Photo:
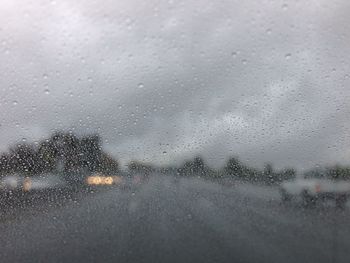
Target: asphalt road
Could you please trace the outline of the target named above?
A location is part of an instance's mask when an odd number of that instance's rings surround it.
[[[292,203],[289,207],[280,204],[277,188],[239,184],[230,188],[198,179],[183,179],[176,181],[169,177],[154,176],[137,190],[124,190],[117,188],[101,189],[94,193],[89,193],[76,198],[67,198],[65,202],[57,201],[50,204],[44,202],[39,205],[17,211],[14,216],[9,217],[3,216],[0,221],[0,262],[202,262],[350,262],[350,207],[342,211],[337,209],[331,204],[321,205],[311,209],[304,209],[297,203]]]

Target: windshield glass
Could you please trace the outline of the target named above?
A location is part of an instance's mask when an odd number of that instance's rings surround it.
[[[4,262],[315,262],[349,262],[350,176],[350,2],[345,0],[288,1],[284,0],[218,1],[197,1],[75,0],[1,0],[0,6],[0,259]]]

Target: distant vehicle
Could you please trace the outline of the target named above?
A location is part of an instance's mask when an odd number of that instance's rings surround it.
[[[23,188],[24,178],[16,174],[11,174],[13,175],[4,176],[6,177],[1,178],[0,183],[0,190],[2,195],[8,196],[15,193],[20,192],[21,192]]]
[[[294,179],[282,182],[280,186],[280,190],[281,196],[283,202],[288,202],[294,198],[300,197],[302,200],[304,206],[309,206],[314,205],[317,201],[321,200],[321,201],[329,199],[335,200],[336,206],[342,208],[344,208],[348,198],[350,194],[350,181],[344,180],[337,180],[330,178],[326,176],[319,177],[307,176],[299,177]]]
[[[67,182],[61,177],[57,175],[49,174],[43,174],[41,175],[40,175],[29,177],[24,178],[22,188],[24,192],[37,191],[37,192],[42,191],[48,191],[61,190],[67,188],[68,186]]]
[[[67,184],[65,180],[58,176],[50,174],[46,174],[29,177],[19,176],[21,175],[10,175],[3,177],[0,181],[0,189],[1,193],[8,196],[14,194],[30,192],[37,192],[50,191],[58,189],[62,189],[67,187]]]

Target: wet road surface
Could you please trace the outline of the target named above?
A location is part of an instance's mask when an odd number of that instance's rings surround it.
[[[339,211],[331,204],[321,205],[311,209],[303,209],[296,201],[287,206],[281,204],[276,187],[258,186],[240,183],[231,188],[199,179],[175,179],[165,176],[155,176],[137,189],[128,190],[116,188],[101,189],[97,191],[61,201],[46,202],[17,210],[10,216],[2,215],[0,222],[0,262],[230,262],[350,262],[350,207]]]

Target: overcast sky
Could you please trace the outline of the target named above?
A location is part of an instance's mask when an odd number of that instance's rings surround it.
[[[241,160],[257,167],[270,160],[276,167],[295,166],[302,169],[319,164],[350,163],[350,1],[260,1],[138,1],[134,0],[106,1],[46,1],[0,0],[0,150],[5,150],[14,142],[24,138],[33,141],[46,137],[56,129],[71,129],[79,133],[100,132],[105,149],[123,161],[137,159],[165,164],[171,161],[179,162],[196,154],[201,154],[214,166],[222,165],[229,155],[239,156]]]

